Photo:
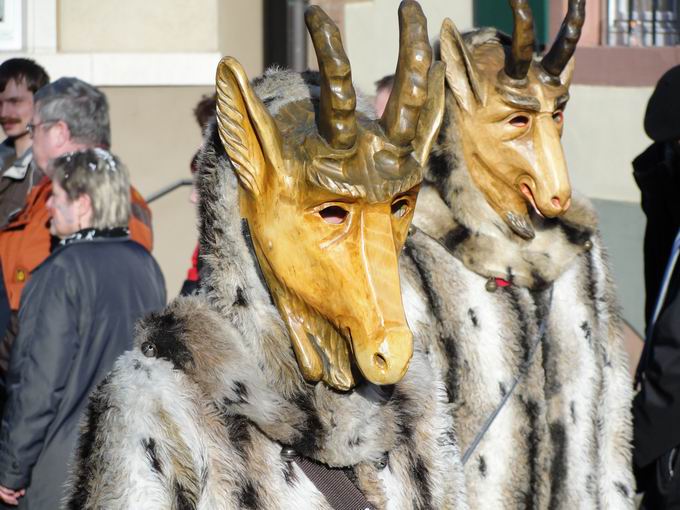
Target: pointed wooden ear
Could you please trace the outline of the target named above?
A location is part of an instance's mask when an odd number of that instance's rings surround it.
[[[274,169],[283,168],[281,136],[273,118],[251,88],[245,72],[239,62],[231,57],[225,57],[219,63],[216,77],[217,99],[217,121],[220,138],[242,186],[255,195],[262,193],[268,164]]]
[[[446,63],[446,81],[459,105],[467,111],[471,112],[475,102],[484,106],[486,99],[483,94],[479,75],[476,67],[462,38],[455,25],[450,19],[446,18],[443,22],[440,34],[440,48],[442,61]]]
[[[428,75],[428,92],[426,101],[419,115],[415,137],[413,141],[414,152],[414,156],[421,166],[425,166],[431,150],[439,132],[444,114],[445,104],[445,79],[446,65],[442,62],[435,62],[430,69]]]

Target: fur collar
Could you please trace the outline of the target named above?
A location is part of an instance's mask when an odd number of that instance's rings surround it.
[[[283,327],[275,318],[270,317],[271,342],[264,342],[259,350],[251,350],[248,340],[236,331],[200,296],[176,300],[163,312],[151,316],[140,325],[138,339],[144,352],[146,343],[151,343],[157,357],[170,361],[196,383],[211,405],[223,415],[250,421],[271,439],[283,445],[292,446],[298,453],[332,466],[351,466],[364,462],[379,462],[390,452],[407,445],[414,449],[439,444],[455,452],[451,431],[452,427],[444,386],[432,373],[425,355],[419,350],[415,355],[405,378],[392,388],[363,387],[348,393],[338,392],[321,383],[312,385],[304,382],[298,374],[289,374],[291,379],[280,378],[285,366],[294,363],[293,354],[281,332]]]
[[[431,155],[425,181],[419,195],[414,224],[439,241],[470,270],[487,278],[501,278],[523,287],[542,288],[557,279],[580,254],[592,247],[591,237],[596,233],[597,217],[591,204],[582,196],[572,196],[572,205],[564,216],[553,219],[541,218],[533,212],[531,218],[536,234],[534,239],[526,240],[514,234],[490,206],[473,183],[458,146],[455,120],[450,117],[454,105],[448,104],[445,122],[437,145]],[[454,101],[451,93],[447,91],[447,102]]]

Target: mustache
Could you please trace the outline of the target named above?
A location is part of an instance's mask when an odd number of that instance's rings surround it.
[[[20,123],[21,121],[21,119],[8,117],[0,117],[0,123]]]

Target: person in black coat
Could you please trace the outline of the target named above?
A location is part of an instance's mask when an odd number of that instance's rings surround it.
[[[680,509],[680,457],[678,450],[680,441],[680,266],[677,266],[670,281],[666,300],[654,325],[651,338],[652,346],[645,365],[641,389],[636,396],[633,404],[634,426],[634,463],[638,480],[638,489],[646,492],[642,509]]]
[[[59,507],[69,463],[78,435],[80,417],[87,404],[89,393],[109,372],[118,356],[132,347],[134,323],[144,315],[162,308],[166,300],[165,284],[158,264],[144,248],[129,240],[127,227],[130,210],[129,179],[126,168],[106,150],[94,149],[62,156],[53,162],[54,180],[53,194],[48,203],[51,219],[51,233],[61,239],[56,249],[34,272],[23,293],[19,317],[20,332],[12,351],[8,379],[8,400],[0,428],[0,498],[6,503],[28,509],[55,509]]]
[[[655,142],[633,160],[634,177],[641,192],[641,206],[647,218],[644,245],[644,263],[646,295],[645,315],[647,326],[649,324],[673,241],[680,226],[680,201],[677,196],[680,189],[680,65],[670,70],[660,79],[648,104],[644,122],[646,134]]]
[[[645,120],[645,131],[656,142],[634,160],[634,175],[641,192],[643,209],[647,217],[644,248],[647,334],[645,347],[638,369],[639,390],[633,402],[634,440],[634,464],[639,491],[646,492],[640,509],[680,509],[680,378],[680,265],[677,261],[680,220],[680,120],[680,66],[676,66],[661,78],[648,104]]]

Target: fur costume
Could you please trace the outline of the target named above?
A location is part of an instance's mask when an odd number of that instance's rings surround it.
[[[495,212],[473,183],[457,146],[456,120],[451,118],[453,95],[447,90],[447,112],[437,147],[431,153],[427,180],[419,195],[414,234],[409,237],[402,260],[403,276],[416,290],[417,300],[426,299],[438,332],[436,340],[426,348],[433,362],[445,372],[447,390],[454,407],[454,421],[462,454],[466,451],[483,424],[510,388],[539,333],[542,320],[546,329],[526,374],[466,464],[465,471],[469,506],[476,509],[521,508],[633,508],[634,485],[630,468],[630,413],[631,386],[620,334],[620,318],[593,209],[584,198],[573,197],[573,205],[562,218],[545,219],[532,215],[536,236],[532,241],[519,238]],[[422,305],[405,295],[405,305],[410,316]]]
[[[201,276],[205,291],[201,296],[177,299],[163,312],[149,317],[139,327],[135,349],[122,357],[91,399],[72,476],[68,509],[236,509],[331,509],[326,500],[295,463],[282,459],[282,445],[292,446],[299,454],[333,467],[343,468],[369,501],[379,509],[465,508],[463,476],[443,380],[426,355],[420,337],[429,335],[424,323],[422,334],[415,328],[415,352],[406,376],[398,384],[383,391],[365,386],[348,393],[333,391],[322,383],[311,385],[302,380],[286,330],[264,284],[238,206],[236,178],[214,127],[208,133],[199,177],[202,257],[207,271]],[[316,88],[291,72],[271,71],[254,83],[257,93],[273,114],[288,101],[309,101]]]

